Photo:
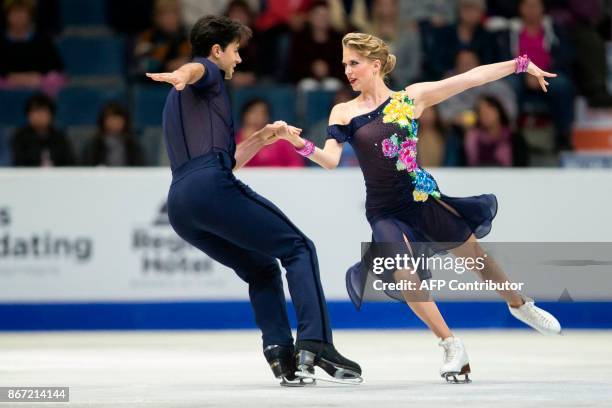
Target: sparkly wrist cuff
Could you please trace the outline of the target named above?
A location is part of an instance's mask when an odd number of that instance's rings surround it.
[[[516,58],[515,57],[516,66],[515,73],[517,74],[527,72],[527,71],[530,61],[529,57],[525,54]]]
[[[313,142],[309,140],[305,139],[304,138],[305,145],[300,149],[295,148],[295,151],[299,154],[305,157],[308,157],[313,154],[315,150],[315,146]]]

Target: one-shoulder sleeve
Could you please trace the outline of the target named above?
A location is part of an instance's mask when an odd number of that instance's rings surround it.
[[[349,125],[343,125],[335,124],[327,127],[327,139],[335,139],[337,142],[342,143],[350,141],[351,135],[351,131]]]
[[[197,89],[202,90],[210,90],[219,89],[219,85],[223,80],[220,69],[216,64],[212,62],[207,58],[199,57],[193,58],[193,62],[200,63],[205,66],[205,72],[203,76],[197,81],[191,85]]]

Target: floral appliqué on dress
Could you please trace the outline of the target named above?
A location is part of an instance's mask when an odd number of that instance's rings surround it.
[[[390,102],[383,108],[383,123],[396,123],[402,131],[400,136],[396,132],[388,138],[382,141],[382,150],[385,157],[392,159],[397,159],[396,164],[397,171],[407,171],[412,179],[414,186],[413,197],[415,201],[426,201],[430,195],[436,198],[440,198],[440,194],[435,181],[430,174],[418,166],[417,161],[418,121],[412,119],[414,115],[414,100],[409,98],[405,91],[392,93]]]

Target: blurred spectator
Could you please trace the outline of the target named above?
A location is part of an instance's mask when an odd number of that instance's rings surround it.
[[[287,71],[288,56],[294,47],[290,45],[291,37],[293,31],[299,31],[303,29],[305,22],[305,11],[310,0],[294,0],[290,1],[282,0],[267,0],[262,2],[262,7],[256,21],[255,27],[260,34],[260,42],[261,46],[258,53],[260,57],[258,61],[262,74],[267,77],[271,77],[277,80],[289,80]]]
[[[182,18],[186,26],[190,29],[198,19],[206,15],[220,15],[224,13],[227,15],[227,11],[233,2],[229,0],[181,0]],[[259,10],[260,0],[245,0],[244,2],[247,4],[249,9],[256,15]]]
[[[341,87],[345,77],[341,63],[342,53],[342,34],[335,31],[331,27],[329,7],[325,1],[316,1],[311,4],[308,13],[308,21],[302,30],[294,33],[291,42],[291,50],[288,67],[292,82],[298,83],[298,87],[302,90],[310,90],[320,88],[331,90],[335,90]]]
[[[388,43],[392,43],[400,34],[399,4],[399,0],[374,0],[371,9],[371,25],[368,32],[380,38]]]
[[[264,147],[245,165],[252,167],[304,167],[304,159],[296,153],[292,145],[288,142],[284,140],[280,140],[272,144]],[[242,126],[236,135],[236,139],[237,143],[247,139],[257,131],[261,129],[270,122],[270,106],[265,100],[256,98],[249,101],[243,106],[241,114],[242,122]]]
[[[508,116],[499,100],[495,97],[486,95],[479,98],[476,107],[477,122],[475,127],[471,129],[466,133],[464,145],[468,165],[473,167],[478,166],[493,166],[510,167],[513,163],[512,134],[511,125]]]
[[[460,50],[471,49],[477,54],[481,64],[487,64],[499,61],[501,57],[497,51],[495,36],[486,30],[482,24],[485,14],[485,0],[458,0],[458,21],[454,24],[435,29],[432,34],[432,42],[427,42],[425,66],[428,79],[436,80],[442,78],[447,72],[453,68],[455,57]]]
[[[258,15],[257,26],[259,30],[265,31],[278,26],[285,25],[291,29],[296,31],[302,29],[306,19],[305,12],[310,7],[311,0],[294,0],[290,1],[284,0],[267,0],[262,2],[262,7]]]
[[[4,7],[7,23],[6,32],[0,39],[0,89],[27,88],[40,90],[52,96],[56,95],[66,82],[63,72],[63,62],[57,49],[50,38],[36,31],[33,22],[36,10],[33,0],[5,0]]]
[[[575,67],[575,76],[576,82],[581,92],[587,99],[589,105],[593,107],[612,107],[612,96],[608,91],[606,85],[608,70],[606,58],[606,45],[603,39],[595,29],[604,16],[603,9],[603,0],[569,0],[567,9],[569,17],[570,37],[576,52]]]
[[[105,0],[106,8],[107,20],[109,24],[115,31],[123,33],[134,34],[140,33],[150,27],[152,18],[153,10],[154,0]]]
[[[315,123],[305,130],[304,137],[312,141],[319,148],[324,148],[327,138],[327,129],[329,122],[327,117]],[[349,143],[344,143],[341,158],[339,163],[339,167],[348,167],[359,166],[358,160],[354,151]],[[328,108],[329,113],[333,107],[338,104],[347,102],[356,96],[354,92],[349,88],[343,87],[336,91],[331,104]],[[307,160],[307,165],[318,166],[318,165]]]
[[[181,0],[181,6],[182,18],[187,27],[192,27],[197,21],[200,18],[207,15],[221,15],[226,10],[230,0],[208,0],[204,1],[200,0]]]
[[[456,19],[456,0],[403,0],[399,2],[400,4],[400,21],[412,21],[420,23],[425,23],[432,27],[442,27],[454,23]]]
[[[138,73],[153,72],[174,71],[190,59],[190,46],[185,29],[182,25],[178,0],[156,0],[154,10],[154,26],[140,34],[134,48],[134,56]]]
[[[509,78],[514,88],[520,104],[523,105],[527,96],[541,98],[547,102],[555,128],[557,149],[568,149],[574,114],[574,95],[573,86],[569,76],[573,52],[570,44],[560,27],[554,25],[550,17],[546,16],[543,0],[520,0],[519,5],[520,18],[511,22],[509,34],[510,51],[513,56],[527,54],[533,62],[543,70],[556,73],[557,77],[551,79],[547,94],[542,92],[536,78],[530,75],[513,76]]]
[[[73,150],[66,136],[53,125],[55,106],[52,100],[44,94],[34,94],[27,102],[26,109],[28,125],[16,131],[12,140],[13,162],[15,166],[40,166],[44,167],[51,166],[67,166],[75,164]]]
[[[456,166],[460,163],[461,150],[461,143],[453,137],[449,137],[447,130],[440,117],[436,106],[432,106],[423,111],[418,121],[419,125],[419,136],[417,149],[418,153],[418,161],[421,166],[425,167]]]
[[[435,49],[437,32],[440,28],[456,23],[457,0],[401,0],[399,4],[399,19],[404,24],[409,24],[410,31],[400,36],[394,51],[398,60],[392,77],[397,84],[418,81],[424,79],[432,79],[434,75],[423,76],[423,55],[427,55],[428,60],[431,56],[430,50]],[[402,72],[408,69],[403,67],[410,67],[408,72]]]
[[[420,33],[417,25],[414,21],[404,22],[400,21],[400,2],[397,0],[374,0],[372,4],[372,13],[371,28],[367,31],[384,40],[389,45],[391,52],[397,57],[395,69],[389,75],[392,87],[402,88],[415,81],[421,77],[421,42]]]
[[[251,8],[248,2],[244,0],[231,0],[224,14],[231,19],[238,21],[252,29],[254,35],[249,39],[245,39],[241,42],[239,51],[242,61],[235,71],[231,80],[231,84],[235,87],[253,85],[257,79],[258,53],[260,36],[258,31],[255,30],[254,23],[256,17],[255,13]]]
[[[605,41],[612,41],[612,0],[603,0],[604,4],[603,8],[604,10],[604,14],[598,28],[598,32]]]
[[[121,104],[114,102],[110,102],[104,106],[99,115],[97,125],[98,129],[97,132],[85,150],[83,164],[94,166],[100,165],[111,166],[139,166],[144,165],[144,160],[142,150],[136,139],[132,130],[130,116],[127,110]]]
[[[412,83],[420,80],[423,74],[422,65],[423,57],[422,52],[420,31],[418,30],[418,26],[410,25],[401,31],[399,37],[390,45],[392,53],[396,56],[396,65],[393,71],[389,74],[392,81],[392,86],[399,88],[403,88]]]
[[[304,137],[310,140],[318,147],[322,149],[324,147],[327,137],[328,117],[326,117],[313,124],[307,129],[305,128]],[[347,102],[356,96],[354,92],[349,88],[343,87],[335,92],[331,105],[327,107],[329,113],[333,107],[338,104]]]
[[[51,36],[58,34],[61,30],[60,4],[60,0],[34,0],[34,5],[36,12],[34,16],[36,30],[41,33]],[[0,31],[4,32],[6,28],[5,16],[2,12],[2,18],[0,18]]]
[[[330,18],[332,27],[339,32],[353,32],[351,31],[367,32],[369,28],[369,11],[371,7],[372,0],[327,0],[330,8]]]
[[[481,86],[469,89],[454,96],[443,102],[439,105],[439,109],[442,120],[449,125],[455,125],[465,129],[473,126],[475,122],[475,118],[473,110],[479,97],[484,94],[498,95],[512,123],[517,119],[518,109],[516,96],[508,81],[498,80]],[[450,75],[462,74],[480,65],[477,54],[474,51],[467,49],[459,51],[456,57],[455,70]]]
[[[517,14],[517,8],[518,0],[487,0],[487,14],[490,16],[497,16],[507,18],[514,18]]]

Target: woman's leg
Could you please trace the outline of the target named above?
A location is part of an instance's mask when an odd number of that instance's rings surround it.
[[[482,281],[490,280],[496,283],[501,283],[510,282],[508,277],[492,256],[484,256],[485,252],[478,242],[475,236],[472,234],[465,243],[458,247],[450,251],[456,257],[474,258],[483,258],[484,268],[477,270],[473,270],[479,277]],[[519,292],[512,290],[497,290],[498,294],[512,307],[517,308],[524,304],[524,299]]]
[[[438,338],[443,339],[452,337],[452,333],[440,312],[435,302],[430,299],[429,292],[420,289],[414,290],[402,290],[402,294],[407,304],[411,309],[429,328]],[[394,279],[397,281],[409,281],[414,282],[414,288],[420,288],[421,281],[418,274],[408,269],[394,271]],[[405,235],[404,236],[405,243],[412,255],[412,249]]]
[[[441,314],[435,302],[430,299],[429,291],[418,290],[410,291],[406,290],[402,291],[403,296],[409,306],[413,311],[434,333],[441,340],[439,344],[444,350],[443,363],[439,371],[441,376],[451,383],[467,383],[471,382],[468,375],[471,371],[469,363],[469,358],[461,339],[454,337]],[[415,288],[420,288],[420,277],[415,273],[410,270],[405,269],[395,271],[394,275],[395,281],[406,280],[415,283]],[[405,236],[403,237],[411,253],[413,252]]]
[[[452,337],[452,333],[447,325],[436,304],[433,300],[427,300],[428,295],[426,292],[417,290],[402,290],[402,294],[407,304],[411,309],[429,328],[438,338],[443,339]],[[397,270],[394,275],[396,281],[415,281],[418,288],[421,282],[417,274],[411,274],[409,270]]]
[[[508,277],[494,259],[489,256],[484,257],[485,252],[479,244],[477,239],[472,233],[467,241],[460,246],[449,251],[456,257],[474,258],[481,257],[484,259],[484,268],[480,270],[474,270],[481,280],[490,280],[497,283],[511,282]],[[497,293],[512,307],[519,307],[524,303],[524,299],[518,292],[510,290],[501,290]],[[436,201],[456,216],[460,217],[456,210],[442,200]]]
[[[559,334],[561,331],[561,326],[557,319],[551,314],[540,308],[535,305],[533,300],[523,296],[518,292],[511,290],[499,290],[498,293],[508,304],[511,314],[519,320],[530,326],[543,334]],[[486,256],[484,251],[472,233],[465,243],[450,251],[454,255],[460,257],[480,258],[484,259],[484,268],[475,271],[482,280],[490,280],[496,283],[502,283],[511,282],[502,269],[492,257]],[[459,216],[452,207],[440,200],[438,202],[452,213]]]

